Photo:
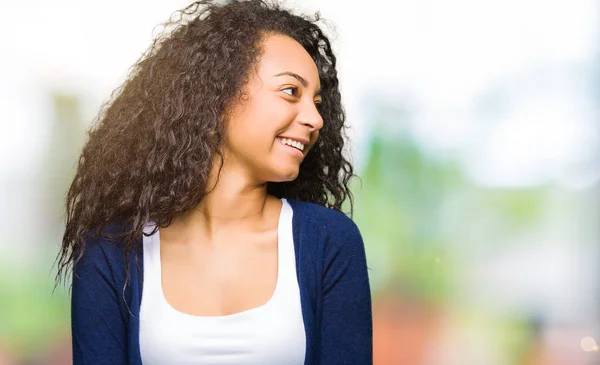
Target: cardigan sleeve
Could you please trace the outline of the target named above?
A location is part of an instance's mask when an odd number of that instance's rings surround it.
[[[368,365],[373,363],[372,336],[372,313],[370,289],[363,240],[356,224],[345,216],[344,224],[337,226],[325,248],[323,288],[323,308],[321,328],[321,365],[346,364]]]
[[[110,253],[106,246],[111,243],[104,241],[92,239],[87,242],[82,259],[74,266],[72,283],[71,316],[73,356],[73,365],[92,365],[111,364],[118,365],[127,363],[127,339],[126,322],[120,311],[119,302],[122,291],[115,282],[115,277]]]

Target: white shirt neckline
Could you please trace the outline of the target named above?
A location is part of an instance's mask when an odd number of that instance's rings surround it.
[[[210,316],[204,315],[195,315],[179,311],[173,307],[168,302],[164,294],[162,283],[162,269],[160,251],[160,228],[154,235],[157,244],[153,245],[153,254],[157,261],[156,272],[158,276],[157,289],[159,296],[160,304],[165,310],[174,314],[192,321],[206,321],[233,320],[239,317],[249,316],[256,313],[268,310],[278,300],[283,275],[282,260],[283,250],[288,249],[283,243],[285,238],[284,235],[285,230],[283,226],[291,212],[288,211],[290,208],[285,198],[281,198],[282,204],[278,219],[277,234],[277,277],[275,287],[271,296],[266,302],[256,307],[251,308],[231,314]]]

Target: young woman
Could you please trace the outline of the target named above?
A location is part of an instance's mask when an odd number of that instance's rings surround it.
[[[72,267],[72,327],[74,364],[142,364],[147,365],[182,364],[372,364],[372,332],[371,301],[363,241],[355,224],[340,211],[344,202],[352,203],[348,183],[354,171],[343,155],[345,119],[339,92],[335,58],[328,40],[315,22],[259,0],[224,4],[199,1],[183,10],[132,69],[131,75],[100,113],[84,149],[67,198],[67,223],[59,258],[59,279]]]

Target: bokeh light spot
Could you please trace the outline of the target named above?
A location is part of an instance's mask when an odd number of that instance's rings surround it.
[[[581,347],[585,352],[589,352],[598,351],[598,347],[594,338],[587,336],[588,337],[584,337],[581,341]]]

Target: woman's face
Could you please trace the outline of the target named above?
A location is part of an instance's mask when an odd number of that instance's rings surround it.
[[[235,105],[228,115],[227,134],[227,141],[224,147],[225,165],[229,167],[241,168],[245,174],[258,182],[278,182],[294,180],[298,176],[300,165],[308,152],[316,141],[323,122],[316,105],[321,102],[319,77],[316,65],[304,48],[296,41],[289,37],[281,35],[268,35],[263,42],[263,53],[258,64],[252,69],[248,83],[243,90],[245,95],[242,101]]]

